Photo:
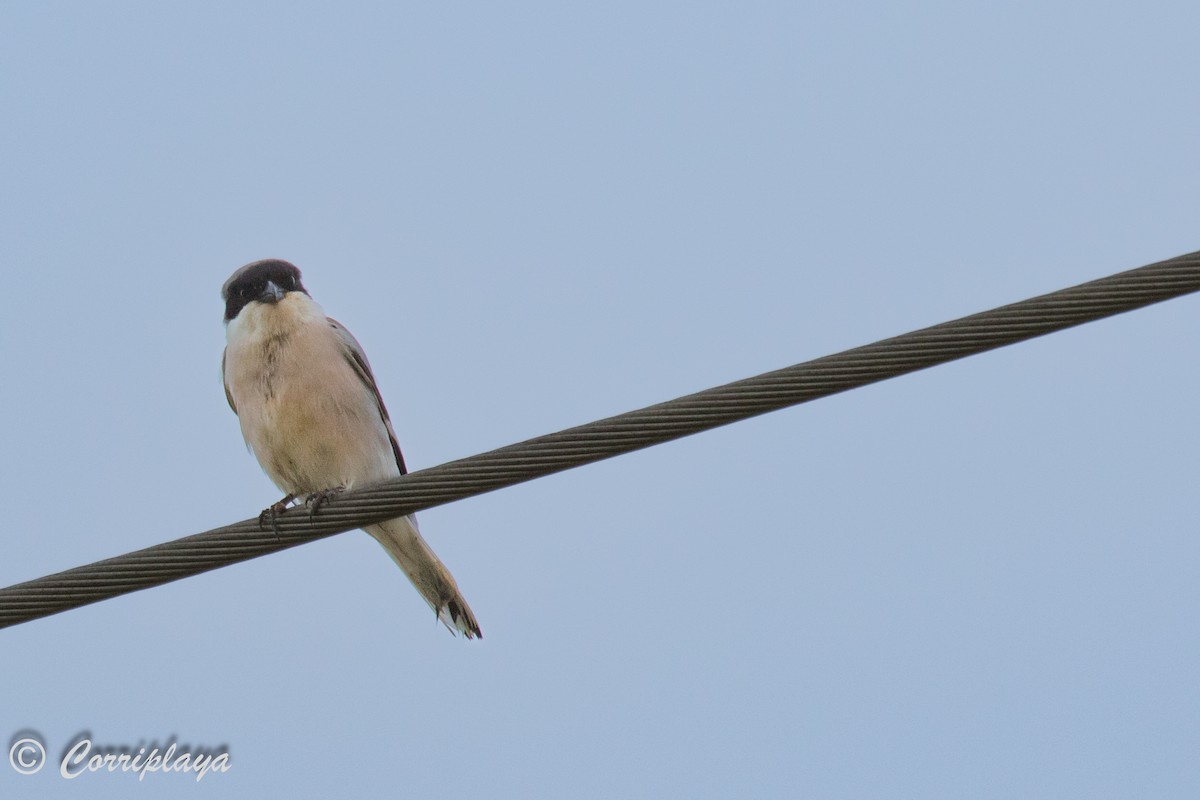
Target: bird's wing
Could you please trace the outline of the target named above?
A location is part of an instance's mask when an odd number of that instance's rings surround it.
[[[327,318],[330,325],[344,347],[344,356],[365,386],[373,393],[382,420],[386,428],[400,474],[407,474],[407,468],[385,405],[379,391],[365,353],[357,341],[347,329],[335,320]]]
[[[229,390],[229,388],[225,373],[226,351],[223,350],[221,364],[221,370],[223,385],[227,400],[229,405],[236,415],[237,413],[237,409],[232,396]]]

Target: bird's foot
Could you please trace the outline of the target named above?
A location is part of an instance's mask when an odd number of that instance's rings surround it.
[[[260,528],[266,531],[269,521],[270,527],[278,538],[280,534],[278,522],[278,516],[286,511],[287,507],[297,496],[293,493],[289,493],[283,498],[262,511],[258,519]]]
[[[314,492],[307,495],[305,502],[309,507],[309,513],[310,519],[317,514],[321,506],[336,496],[345,491],[345,486],[341,485],[334,487]]]

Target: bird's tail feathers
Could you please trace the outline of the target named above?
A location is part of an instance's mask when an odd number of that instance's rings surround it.
[[[415,518],[411,515],[390,520],[365,528],[385,549],[437,614],[437,618],[452,632],[462,633],[468,639],[483,637],[480,628],[471,610],[460,592],[452,575],[420,535]]]

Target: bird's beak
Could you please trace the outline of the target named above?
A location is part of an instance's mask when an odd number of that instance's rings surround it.
[[[268,281],[262,294],[258,299],[262,302],[270,304],[276,303],[284,297],[285,293],[281,288],[272,281]]]

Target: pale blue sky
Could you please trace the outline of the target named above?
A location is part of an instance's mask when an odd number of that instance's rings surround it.
[[[0,265],[5,296],[0,481],[6,488],[2,586],[254,515],[278,495],[245,449],[220,387],[221,283],[240,264],[270,255],[295,261],[315,299],[353,331],[369,353],[411,468],[423,467],[1200,248],[1196,3],[369,3],[6,3],[0,11]],[[1200,790],[1200,544],[1195,531],[1197,298],[1187,298],[423,514],[423,531],[455,573],[487,636],[478,644],[450,638],[377,544],[359,532],[0,632],[0,742],[26,727],[42,732],[54,757],[82,730],[111,745],[165,737],[231,748],[233,771],[203,780],[152,774],[136,790],[148,797],[389,796],[421,798],[1194,797]],[[0,796],[126,797],[131,776],[18,776],[0,758]]]

